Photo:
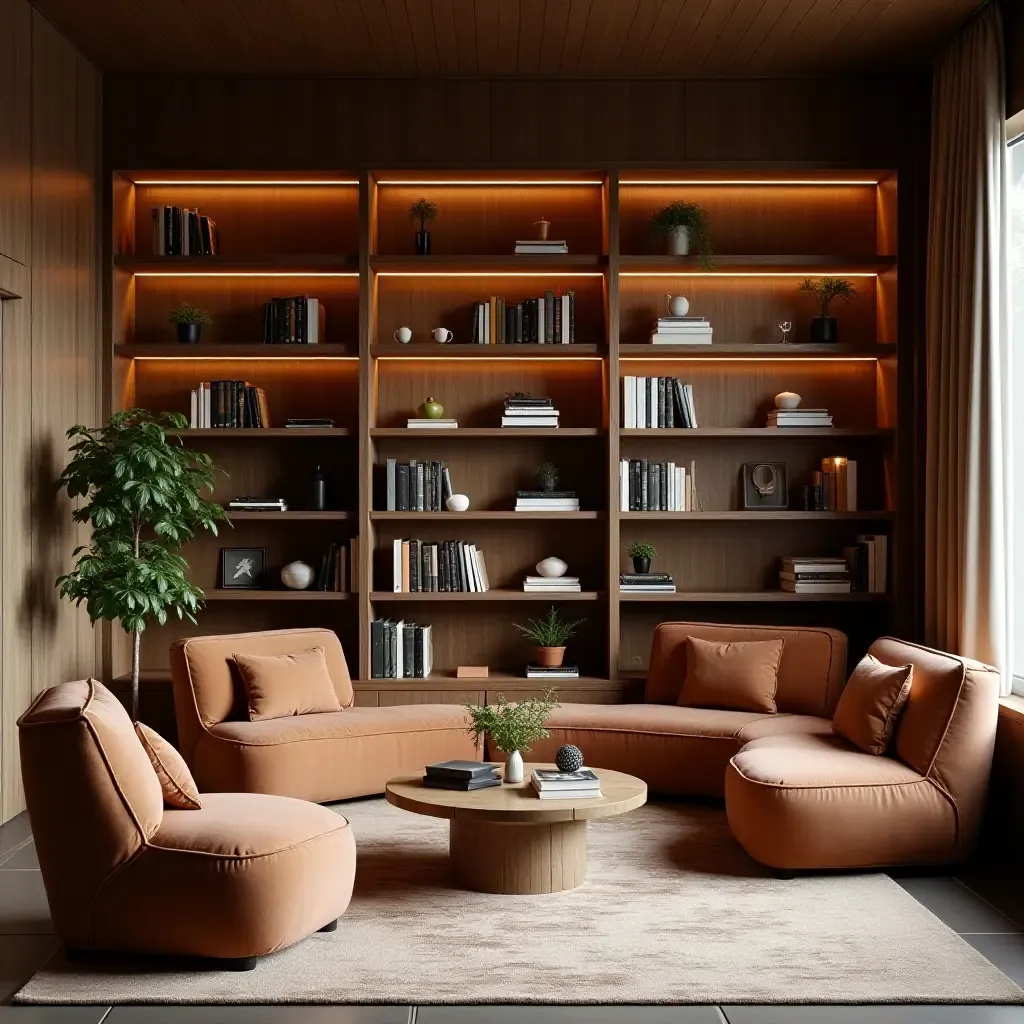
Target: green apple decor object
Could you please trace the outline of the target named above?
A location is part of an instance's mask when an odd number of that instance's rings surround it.
[[[428,396],[420,407],[420,411],[423,418],[430,419],[439,419],[443,417],[444,410],[442,405],[433,398]]]

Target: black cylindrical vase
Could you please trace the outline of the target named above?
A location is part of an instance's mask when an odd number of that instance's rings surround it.
[[[632,562],[634,573],[641,574],[645,574],[649,573],[652,559],[648,558],[633,557]]]
[[[430,255],[430,232],[426,230],[421,230],[416,233],[415,239],[416,249],[416,255]]]
[[[811,342],[817,344],[829,344],[838,342],[838,325],[835,317],[824,316],[811,319]]]
[[[201,330],[201,324],[197,323],[180,323],[176,325],[178,342],[185,344],[197,344],[200,342]]]

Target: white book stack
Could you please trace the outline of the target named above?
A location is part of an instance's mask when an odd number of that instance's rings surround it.
[[[851,592],[852,584],[851,574],[845,558],[819,557],[783,557],[780,573],[780,588],[787,593],[814,595],[847,594]]]
[[[524,428],[558,428],[560,411],[555,407],[552,399],[523,396],[511,396],[506,399],[501,423],[501,427]]]
[[[712,345],[712,328],[706,317],[679,317],[667,316],[658,318],[654,325],[650,340],[652,344],[673,345]]]
[[[456,429],[458,426],[457,420],[447,418],[439,419],[417,418],[408,418],[407,423],[407,428],[412,429]]]
[[[515,244],[515,254],[568,254],[568,249],[566,240],[538,240],[517,240]]]
[[[571,512],[580,510],[579,500],[574,491],[518,491],[515,512]]]
[[[592,770],[584,768],[576,772],[564,773],[554,769],[534,769],[531,778],[532,786],[540,799],[565,799],[598,798],[602,796],[599,779]]]
[[[811,427],[820,428],[833,426],[833,419],[827,409],[804,409],[799,408],[790,410],[782,409],[774,409],[769,412],[767,422],[767,427],[778,428],[804,428]]]
[[[528,576],[524,578],[523,591],[529,593],[576,593],[581,592],[581,585],[578,577],[563,576],[554,578],[535,576]]]

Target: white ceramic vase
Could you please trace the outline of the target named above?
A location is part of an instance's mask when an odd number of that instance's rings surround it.
[[[568,567],[566,562],[554,556],[550,556],[537,563],[535,567],[538,574],[543,577],[548,578],[558,578],[564,575]]]
[[[446,506],[449,511],[454,512],[464,512],[468,510],[470,505],[470,499],[466,494],[456,493],[450,496],[446,501]]]
[[[515,751],[507,754],[503,778],[504,782],[509,784],[520,783],[524,782],[524,765],[522,757],[519,751]]]
[[[685,227],[679,227],[671,231],[667,236],[668,255],[684,256],[689,254],[690,250],[690,237],[689,228]]]
[[[671,295],[667,295],[667,306],[669,314],[674,317],[682,317],[687,315],[689,308],[689,301],[685,296],[679,295],[675,296]]]
[[[802,400],[800,395],[792,392],[783,392],[776,395],[774,400],[776,408],[783,410],[792,410],[798,408]]]
[[[287,588],[294,590],[304,590],[310,588],[315,576],[314,569],[309,565],[301,561],[294,561],[282,567],[280,575],[282,582]]]

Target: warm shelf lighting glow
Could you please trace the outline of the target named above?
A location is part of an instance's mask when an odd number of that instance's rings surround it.
[[[496,362],[514,361],[522,367],[536,362],[541,365],[553,362],[578,362],[582,361],[603,362],[603,357],[591,355],[539,357],[503,356],[483,357],[458,354],[454,355],[412,355],[408,356],[394,355],[375,355],[376,361],[399,361],[403,362],[416,361],[447,361],[456,360],[462,362],[472,362],[482,366]]]
[[[182,180],[160,179],[137,179],[132,184],[151,186],[294,186],[358,186],[358,179],[315,179],[307,180],[285,179],[262,180],[250,179],[194,179]]]
[[[383,180],[375,182],[379,186],[402,186],[417,187],[440,186],[545,186],[549,187],[566,186],[599,186],[603,184],[603,180],[556,180],[552,179],[534,180],[511,179],[463,180],[440,179],[436,180],[417,180]]]
[[[877,278],[878,274],[874,272],[848,271],[832,269],[826,271],[745,271],[741,272],[731,271],[691,271],[687,270],[673,271],[620,271],[619,277],[710,277],[756,278],[769,277],[802,278],[815,277],[838,276],[857,278]]]
[[[286,271],[235,271],[144,271],[140,270],[130,272],[137,277],[180,277],[263,278],[358,278],[358,272]]]
[[[691,359],[698,359],[701,363],[716,362],[732,363],[745,361],[790,363],[799,362],[816,362],[833,363],[837,361],[852,362],[877,362],[880,357],[874,356],[849,356],[845,355],[823,356],[796,356],[792,357],[772,356],[762,356],[755,354],[743,354],[730,357],[707,357],[695,356],[691,357],[681,356],[682,360]],[[620,356],[620,362],[647,362],[666,358],[678,354],[670,353],[663,356],[653,354],[649,356]]]
[[[711,179],[676,180],[633,179],[620,181],[621,186],[816,186],[821,187],[844,186],[876,186],[880,183],[876,180],[854,179],[839,179],[833,180],[811,179]]]
[[[303,363],[321,361],[345,361],[358,362],[360,357],[352,355],[327,355],[284,357],[252,356],[248,355],[199,355],[195,356],[185,355],[173,356],[151,355],[128,355],[127,358],[138,361],[159,361],[163,362],[200,361],[234,362],[239,361],[249,361],[273,363],[278,363],[283,360]]]
[[[377,271],[377,277],[441,277],[464,278],[489,277],[516,277],[535,278],[540,277],[551,278],[572,277],[570,278],[591,277],[601,278],[605,275],[601,272],[583,271],[505,271],[496,269],[488,271],[468,271],[464,272],[450,271]]]

